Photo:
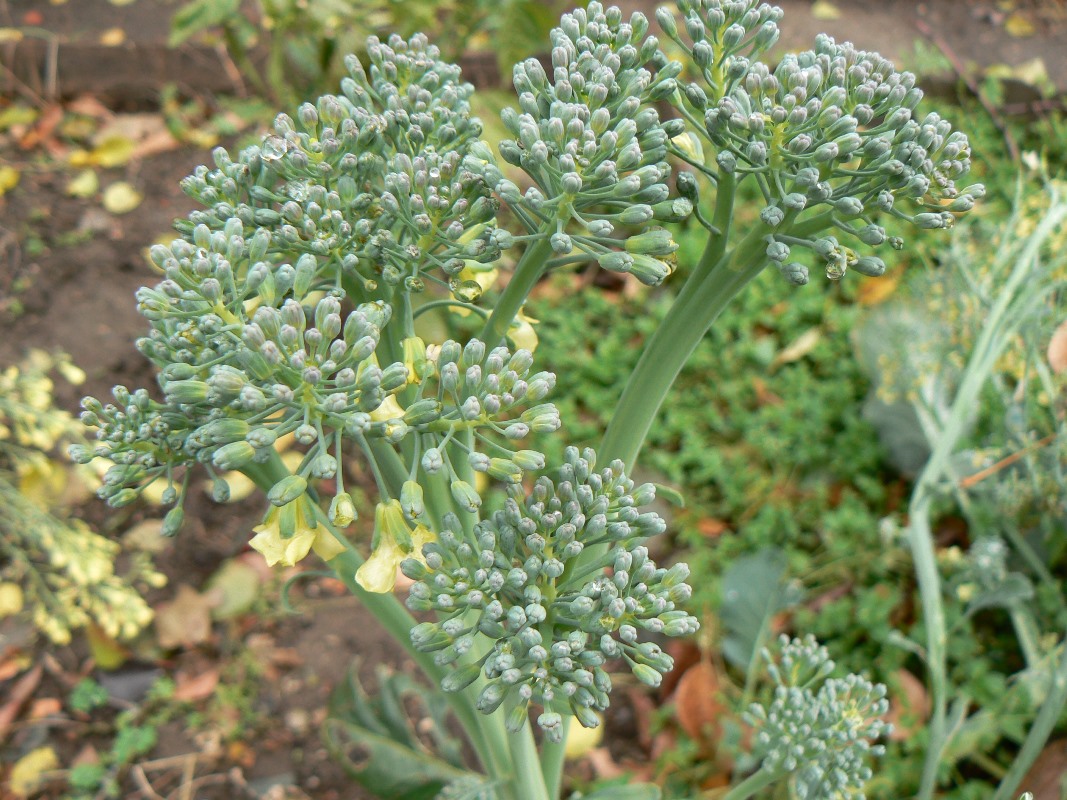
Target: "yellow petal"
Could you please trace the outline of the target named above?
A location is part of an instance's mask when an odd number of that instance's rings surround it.
[[[361,565],[356,574],[356,581],[367,591],[375,593],[388,593],[394,588],[397,570],[400,564],[407,556],[392,540],[383,539],[380,545],[372,554],[370,558]]]
[[[382,422],[403,417],[404,411],[400,406],[395,395],[389,395],[378,408],[370,414],[372,420],[378,422]]]
[[[328,530],[324,525],[319,525],[316,532],[312,545],[313,550],[319,557],[325,561],[329,561],[344,552],[346,548],[344,544],[337,538],[337,535]]]
[[[507,337],[515,347],[533,352],[537,347],[539,340],[534,325],[539,320],[526,316],[520,308],[514,322],[509,327]]]
[[[308,526],[298,515],[298,526],[293,535],[287,539],[281,536],[280,523],[280,509],[274,508],[269,512],[263,524],[253,529],[256,534],[250,541],[251,547],[261,553],[270,567],[279,564],[286,566],[293,566],[308,555],[316,537],[316,531]]]

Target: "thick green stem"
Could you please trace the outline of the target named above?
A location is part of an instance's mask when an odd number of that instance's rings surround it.
[[[539,756],[530,725],[526,723],[518,733],[507,733],[508,741],[520,800],[556,800],[559,794],[550,794],[543,776]]]
[[[746,800],[777,781],[781,776],[776,773],[761,769],[730,790],[721,800]]]
[[[563,771],[564,767],[566,738],[570,728],[570,720],[564,720],[564,728],[563,735],[559,742],[546,741],[542,746],[541,759],[541,769],[548,795],[551,800],[557,800],[560,796]]]
[[[526,249],[517,265],[512,277],[502,293],[479,337],[488,347],[495,347],[503,340],[508,329],[537,282],[543,274],[552,251],[547,233],[538,239]]]

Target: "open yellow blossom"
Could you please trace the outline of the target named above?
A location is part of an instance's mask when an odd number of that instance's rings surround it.
[[[534,325],[540,321],[525,315],[521,307],[507,333],[507,337],[515,347],[534,352],[539,341]]]
[[[356,581],[367,591],[377,593],[388,593],[394,588],[397,571],[402,561],[410,557],[423,560],[422,549],[424,545],[435,540],[436,536],[430,529],[419,523],[413,530],[405,519],[400,504],[397,500],[377,504],[375,515],[374,549],[371,555],[356,572]]]
[[[370,413],[370,418],[376,422],[385,422],[392,419],[402,418],[404,414],[404,410],[399,404],[395,395],[388,395],[378,408]]]
[[[315,523],[311,511],[305,506],[309,501],[305,495],[279,508],[272,507],[261,525],[254,529],[256,534],[250,542],[251,546],[263,555],[269,566],[280,564],[284,566],[294,566],[313,550],[322,560],[329,561],[344,551],[345,547],[324,525]],[[288,537],[285,532],[292,532]]]

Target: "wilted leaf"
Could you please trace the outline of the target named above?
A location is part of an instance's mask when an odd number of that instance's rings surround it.
[[[716,538],[729,530],[729,526],[725,521],[715,518],[703,518],[698,521],[697,526],[698,531],[704,536],[710,538]]]
[[[10,791],[17,797],[27,797],[36,791],[41,781],[42,774],[58,767],[59,763],[56,753],[52,748],[46,746],[31,751],[17,762],[12,770],[8,783]]]
[[[721,683],[717,672],[713,665],[706,661],[701,661],[686,670],[678,684],[675,696],[675,714],[681,727],[693,740],[716,741],[721,718],[728,712],[720,697]]]
[[[885,720],[894,726],[889,738],[893,741],[905,741],[923,729],[931,711],[930,698],[924,683],[908,670],[900,669],[895,673],[893,686],[890,695],[890,708]]]
[[[94,136],[94,143],[101,143],[112,137],[128,140],[133,144],[130,159],[137,159],[172,150],[179,146],[179,142],[170,131],[162,114],[145,112],[113,114]]]
[[[1008,16],[1004,23],[1004,30],[1011,36],[1017,38],[1024,38],[1032,36],[1036,33],[1036,29],[1032,21],[1026,16],[1020,13],[1015,13]]]
[[[0,131],[5,131],[16,126],[25,126],[33,124],[38,119],[38,111],[32,107],[16,104],[8,107],[0,111]]]
[[[78,167],[97,166],[107,168],[120,166],[128,162],[134,154],[135,144],[128,136],[115,135],[100,141],[91,151],[79,150],[72,153],[68,162],[73,166]]]
[[[102,198],[102,205],[110,214],[125,214],[137,208],[143,200],[143,195],[127,182],[120,181],[110,185],[104,190]]]
[[[826,21],[839,19],[842,15],[840,9],[834,4],[826,0],[817,0],[811,7],[811,14],[814,19]]]
[[[21,173],[16,169],[8,165],[0,165],[0,197],[16,187],[20,181]]]
[[[126,33],[121,27],[113,27],[102,32],[99,37],[99,43],[104,46],[111,47],[119,46],[125,42],[126,38]]]
[[[877,305],[889,299],[896,291],[900,284],[904,272],[897,270],[879,277],[865,277],[859,283],[857,293],[857,301],[863,305]]]
[[[199,593],[186,584],[179,586],[175,600],[157,606],[155,621],[159,646],[165,649],[180,647],[193,647],[207,640],[211,634],[211,610],[214,604],[214,598]]]
[[[1058,374],[1067,371],[1067,321],[1065,321],[1057,327],[1052,336],[1048,345],[1047,356],[1051,369]]]
[[[0,743],[2,743],[24,704],[30,698],[40,682],[43,672],[43,666],[39,664],[24,675],[11,687],[4,705],[0,707]]]
[[[90,652],[97,667],[106,671],[114,670],[123,665],[129,657],[130,652],[114,638],[109,636],[96,625],[89,625],[86,630],[86,638],[90,648]]]
[[[178,674],[172,699],[183,702],[192,702],[209,697],[215,690],[219,682],[219,671],[215,667],[194,676]]]
[[[99,190],[99,180],[97,174],[91,169],[85,169],[69,181],[65,189],[66,194],[73,197],[86,198],[93,196]]]
[[[806,330],[789,345],[779,352],[774,358],[772,364],[777,366],[797,361],[812,351],[821,340],[821,332],[819,328],[813,327]]]
[[[128,530],[122,537],[123,545],[128,548],[154,554],[159,554],[171,546],[171,540],[162,535],[162,519],[153,518],[144,520]]]
[[[58,698],[52,697],[44,697],[33,701],[27,713],[27,717],[32,720],[41,719],[50,716],[58,715],[62,710],[62,703]]]
[[[249,611],[253,606],[260,593],[261,579],[258,571],[243,560],[231,559],[223,564],[208,580],[206,588],[212,591],[218,602],[212,613],[215,619],[226,619],[238,616]]]

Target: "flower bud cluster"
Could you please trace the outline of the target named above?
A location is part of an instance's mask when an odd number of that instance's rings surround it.
[[[771,231],[767,238],[767,262],[776,266],[791,283],[806,283],[809,268],[792,256],[800,249],[832,279],[840,279],[850,268],[867,275],[880,275],[886,266],[878,256],[861,255],[832,236],[814,235],[829,229],[861,246],[902,248],[903,240],[892,237],[874,219],[881,214],[895,216],[923,229],[951,227],[957,213],[968,211],[985,192],[980,184],[961,189],[956,183],[970,168],[971,152],[967,137],[933,112],[919,118],[915,112],[922,95],[911,72],[898,72],[890,60],[820,34],[812,51],[785,54],[774,70],[755,59],[777,39],[780,9],[751,0],[681,0],[686,42],[672,15],[665,12],[658,17],[669,35],[690,53],[704,80],[687,85],[678,97],[687,118],[702,120],[698,132],[715,146],[718,173],[755,176],[768,203],[760,218]],[[802,237],[793,234],[794,227],[812,219],[809,208],[824,212],[824,223]]]
[[[215,150],[215,169],[200,167],[182,183],[185,191],[207,207],[177,225],[187,235],[200,223],[217,232],[238,221],[236,235],[249,239],[266,236],[266,244],[248,262],[273,264],[292,257],[309,256],[312,288],[336,286],[344,277],[372,293],[381,280],[407,291],[420,291],[426,286],[420,274],[450,265],[457,272],[463,260],[492,261],[511,240],[494,234],[495,201],[480,171],[492,157],[483,145],[472,167],[465,160],[481,133],[481,123],[471,115],[468,99],[474,88],[461,81],[458,67],[441,61],[438,52],[420,33],[406,41],[393,35],[386,44],[371,36],[367,48],[371,64],[368,74],[354,56],[345,60],[351,75],[342,81],[340,95],[326,95],[299,108],[295,119],[283,113],[276,118],[274,132],[233,158],[222,148]]]
[[[597,472],[594,452],[569,448],[556,482],[542,476],[527,497],[520,486],[514,485],[504,507],[466,533],[456,519],[423,551],[425,562],[408,558],[401,567],[414,581],[407,604],[414,610],[439,612],[439,621],[420,624],[411,632],[414,645],[422,651],[433,652],[438,663],[458,665],[444,680],[446,690],[460,690],[484,674],[485,681],[477,705],[488,714],[505,705],[509,727],[524,724],[531,701],[545,708],[538,721],[549,737],[559,738],[563,713],[575,715],[587,728],[599,724],[595,711],[606,709],[612,681],[603,666],[608,659],[624,658],[639,679],[656,686],[674,662],[654,643],[640,641],[640,631],[676,636],[692,634],[699,627],[696,619],[677,607],[691,596],[684,563],[668,569],[658,568],[639,541],[665,530],[660,516],[639,510],[655,498],[652,484],[637,486],[624,473],[621,461]],[[586,547],[607,543],[612,546],[590,570],[574,575],[575,560]],[[480,636],[493,640],[493,648],[476,663],[463,659]]]
[[[825,650],[809,636],[802,640],[782,636],[777,661],[765,650],[763,654],[776,685],[773,698],[767,707],[754,703],[749,712],[749,721],[756,728],[755,753],[762,758],[762,769],[778,776],[790,775],[798,797],[819,798],[825,797],[864,798],[863,787],[873,774],[867,763],[870,756],[882,755],[884,748],[871,742],[890,732],[890,726],[881,719],[888,711],[885,688],[854,674],[841,678],[827,678],[835,667]]]
[[[669,256],[677,248],[667,235],[638,251],[619,251],[610,235],[618,224],[644,227],[653,220],[676,221],[689,214],[692,205],[682,198],[671,199],[666,181],[670,171],[666,158],[671,123],[663,124],[653,103],[674,94],[681,65],[667,60],[659,51],[657,38],[647,35],[649,21],[639,12],[624,20],[621,10],[595,2],[562,17],[560,26],[552,31],[551,74],[534,58],[515,66],[514,83],[519,96],[519,110],[505,109],[501,119],[514,138],[500,143],[501,158],[527,172],[535,184],[524,193],[494,168],[483,171],[499,195],[517,211],[532,231],[556,221],[556,233],[550,238],[553,251],[562,256],[579,249],[608,269],[631,273],[647,284],[659,283],[671,270]]]

